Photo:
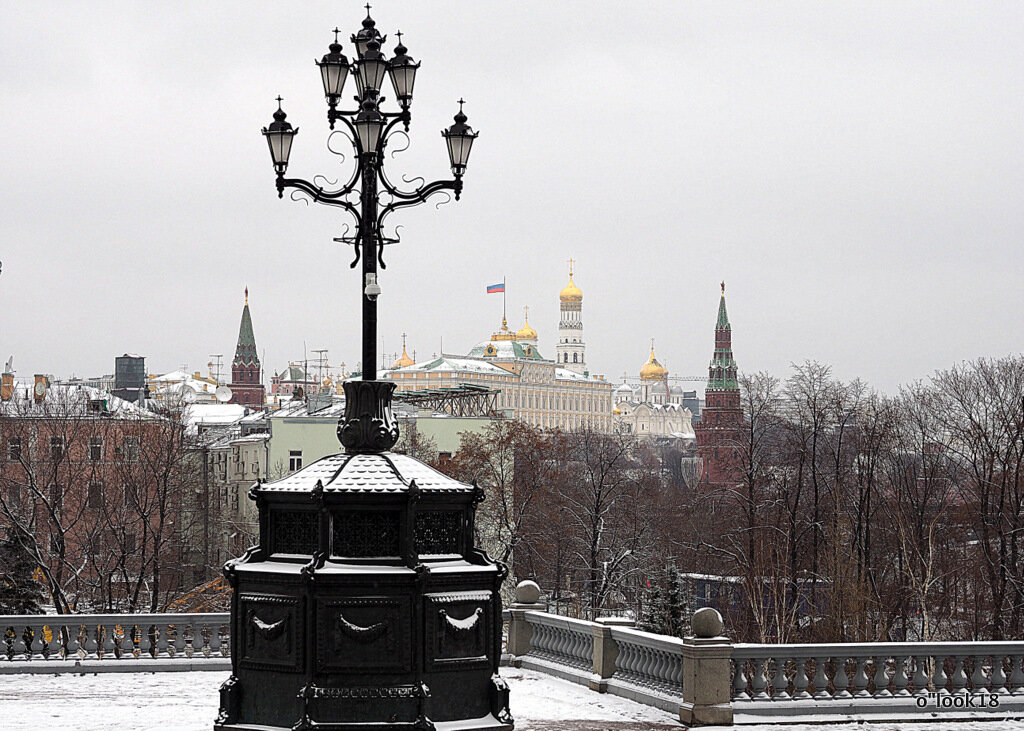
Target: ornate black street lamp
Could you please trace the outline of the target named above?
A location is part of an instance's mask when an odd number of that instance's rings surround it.
[[[354,226],[351,233],[335,240],[353,245],[355,252],[352,268],[362,261],[363,284],[362,313],[363,329],[362,352],[362,381],[376,383],[377,341],[377,299],[381,292],[377,267],[384,269],[383,246],[397,242],[397,237],[383,234],[386,220],[396,210],[420,204],[437,193],[452,191],[456,200],[460,199],[465,171],[474,140],[478,135],[468,124],[461,99],[453,124],[441,132],[447,143],[453,179],[436,181],[405,191],[392,184],[384,170],[384,153],[394,132],[399,123],[407,130],[411,121],[411,106],[416,75],[420,65],[411,58],[401,40],[401,32],[393,59],[388,60],[379,48],[386,39],[376,31],[374,21],[368,15],[361,30],[352,36],[357,58],[350,63],[338,42],[339,29],[334,29],[335,39],[318,64],[328,108],[327,117],[332,130],[339,121],[349,133],[357,161],[349,182],[339,189],[329,190],[302,179],[285,177],[294,138],[299,131],[288,123],[280,102],[272,123],[264,129],[277,178],[276,183],[280,198],[286,188],[291,188],[316,202],[341,208],[351,215]],[[400,108],[398,112],[382,111],[382,84],[389,75]],[[353,76],[357,88],[357,108],[350,110],[339,109],[348,76]],[[378,449],[391,447],[398,438],[391,422],[385,427],[395,438],[385,446],[377,434],[369,447]],[[389,389],[388,384],[371,387],[377,401],[381,389]],[[353,436],[349,440],[358,440],[369,435]]]
[[[347,184],[335,190],[285,175],[296,133],[279,104],[272,123],[264,129],[275,171],[277,189],[343,209],[353,219],[338,241],[354,246],[353,267],[362,262],[362,379],[344,382],[346,408],[337,430],[344,452],[323,458],[280,480],[255,484],[249,492],[259,511],[259,544],[225,565],[224,572],[232,587],[232,674],[222,687],[216,731],[275,729],[341,731],[400,729],[411,731],[512,731],[507,687],[498,672],[501,649],[501,586],[508,570],[475,545],[475,512],[484,492],[477,486],[461,483],[407,456],[389,452],[399,435],[390,407],[395,382],[376,380],[378,268],[384,269],[383,247],[399,239],[383,233],[388,215],[449,190],[457,200],[476,133],[466,123],[461,101],[453,124],[444,131],[453,177],[403,191],[391,183],[384,170],[384,152],[393,136],[409,127],[417,64],[400,40],[390,61],[380,50],[384,40],[369,15],[352,39],[356,56],[350,62],[338,41],[339,30],[318,65],[332,129],[339,124],[355,150],[356,163]],[[389,77],[400,111],[383,111],[382,87]],[[356,80],[355,109],[341,108],[347,78]]]

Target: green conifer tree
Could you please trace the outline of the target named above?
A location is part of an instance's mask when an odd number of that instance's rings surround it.
[[[13,532],[7,539],[0,544],[0,614],[32,614],[41,612],[40,604],[44,598],[42,587],[33,577],[36,566]]]

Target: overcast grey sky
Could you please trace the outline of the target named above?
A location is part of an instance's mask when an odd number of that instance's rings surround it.
[[[576,258],[591,370],[612,377],[637,373],[654,337],[659,358],[676,375],[704,374],[712,349],[719,280],[725,279],[739,367],[785,375],[789,362],[816,358],[886,391],[967,358],[1018,353],[1024,348],[1024,62],[1024,3],[647,2],[450,0],[409,3],[379,0],[372,11],[391,51],[396,28],[422,67],[417,80],[411,146],[391,166],[429,179],[448,175],[440,132],[463,95],[471,124],[479,130],[461,203],[399,212],[404,241],[387,252],[379,314],[385,351],[399,350],[403,330],[421,359],[437,351],[464,352],[500,324],[501,299],[483,288],[507,277],[510,324],[519,327],[527,304],[544,354],[553,358],[566,258]],[[233,354],[245,285],[266,373],[302,356],[303,342],[353,366],[359,355],[358,288],[349,251],[332,242],[344,218],[334,209],[277,199],[266,143],[259,133],[281,93],[291,122],[299,126],[289,174],[344,174],[326,147],[325,105],[314,59],[325,53],[335,24],[349,34],[359,28],[362,2],[16,3],[0,4],[0,89],[5,121],[1,137],[0,356],[14,355],[19,375],[111,373],[115,354],[142,352],[150,370],[203,369],[211,353]]]

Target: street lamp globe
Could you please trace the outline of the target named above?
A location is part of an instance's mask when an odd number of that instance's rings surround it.
[[[324,55],[321,61],[316,62],[320,69],[325,96],[331,104],[335,105],[342,94],[347,78],[349,70],[349,61],[342,52],[342,47],[337,41],[337,35],[339,31],[335,29],[336,39],[329,47],[329,53]]]
[[[420,65],[407,55],[407,49],[401,42],[401,32],[398,32],[399,42],[395,49],[395,56],[388,62],[388,70],[397,98],[404,108],[411,102],[416,73]]]
[[[442,134],[446,139],[448,148],[452,172],[458,179],[464,174],[468,161],[473,142],[479,133],[473,131],[471,127],[466,123],[467,118],[461,109],[465,101],[459,100],[460,108],[454,119],[454,123],[446,130],[442,130]]]
[[[365,154],[376,152],[385,120],[377,108],[377,104],[375,100],[368,98],[362,102],[362,108],[353,123],[360,145],[361,153]]]
[[[360,97],[367,91],[379,92],[383,83],[388,64],[384,55],[380,50],[380,43],[375,39],[371,39],[367,45],[366,49],[355,63],[355,77]]]
[[[383,36],[375,29],[375,21],[369,16],[369,6],[367,6],[368,13],[366,18],[362,22],[362,29],[351,36],[351,41],[356,48],[357,58],[362,58],[367,49],[368,45],[371,40],[376,40],[381,46],[387,38]]]
[[[279,108],[273,115],[274,121],[267,127],[263,128],[262,133],[267,140],[275,170],[279,175],[283,175],[287,168],[293,139],[299,128],[293,128],[286,120],[286,114],[281,107],[282,98],[278,97]]]

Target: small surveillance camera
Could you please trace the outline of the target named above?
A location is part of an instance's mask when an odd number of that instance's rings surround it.
[[[367,273],[364,294],[372,301],[376,300],[381,293],[381,289],[377,282],[377,275],[374,273]]]

